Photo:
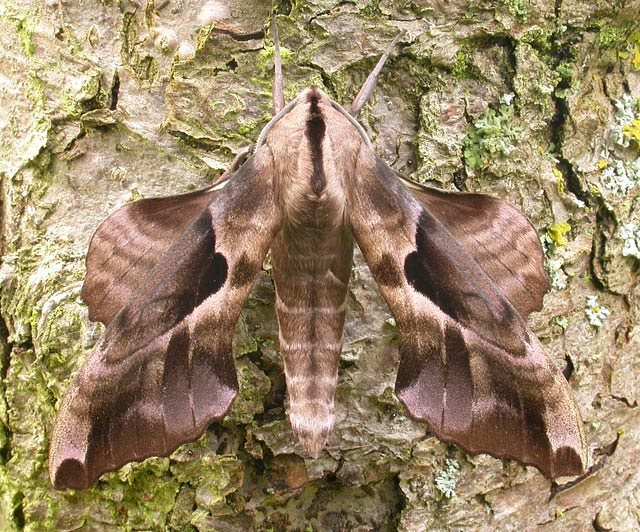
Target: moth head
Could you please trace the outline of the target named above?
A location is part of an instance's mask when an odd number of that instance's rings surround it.
[[[287,105],[270,120],[261,132],[256,142],[254,151],[258,150],[266,141],[268,137],[276,141],[286,138],[287,134],[294,130],[303,128],[306,122],[319,114],[323,118],[324,126],[333,129],[350,130],[354,128],[357,136],[371,149],[371,143],[364,129],[346,109],[332,99],[318,87],[312,86],[301,92]],[[283,128],[276,128],[283,121],[287,127]]]

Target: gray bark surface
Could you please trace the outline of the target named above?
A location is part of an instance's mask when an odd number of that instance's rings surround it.
[[[319,459],[306,458],[289,426],[268,263],[235,330],[234,348],[241,389],[228,418],[167,458],[153,458],[107,475],[91,491],[59,493],[50,487],[47,466],[48,438],[61,396],[101,333],[79,298],[88,241],[97,225],[119,206],[137,198],[178,193],[206,186],[227,167],[236,152],[253,141],[270,117],[273,45],[263,32],[271,2],[39,0],[6,0],[0,10],[0,530],[590,530],[637,530],[640,526],[640,416],[639,256],[640,252],[640,1],[566,0],[279,2],[286,100],[313,83],[348,105],[387,44],[402,30],[400,51],[387,62],[373,98],[360,115],[379,155],[396,170],[418,181],[501,196],[522,209],[540,231],[554,287],[529,323],[559,368],[565,369],[584,419],[593,467],[586,477],[553,484],[534,469],[482,455],[470,456],[431,437],[426,426],[410,421],[392,392],[399,357],[394,323],[359,253],[353,270],[337,396],[336,427]]]

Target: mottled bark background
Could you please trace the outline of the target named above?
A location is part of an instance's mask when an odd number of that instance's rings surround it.
[[[398,359],[395,326],[361,258],[354,266],[337,398],[337,424],[326,450],[317,461],[305,458],[289,427],[269,272],[262,275],[237,327],[234,347],[242,390],[229,416],[194,443],[182,447],[168,459],[151,459],[105,476],[91,492],[53,492],[47,470],[48,438],[61,395],[101,332],[79,299],[88,239],[100,221],[117,207],[136,198],[187,191],[209,184],[229,163],[237,151],[254,140],[270,116],[273,46],[264,30],[271,7],[270,1],[6,0],[0,5],[0,283],[0,530],[9,530],[392,530],[637,530],[640,526],[640,416],[640,358],[638,265],[640,260],[640,0],[459,0],[279,2],[276,6],[283,45],[287,100],[310,83],[322,87],[338,102],[349,103],[384,48],[402,29],[405,33],[361,119],[380,155],[393,167],[416,180],[450,188],[491,193],[510,200],[531,218],[542,238],[554,287],[530,324],[570,382],[583,415],[594,466],[587,476],[572,482],[550,483],[537,470],[483,456],[473,457],[433,439],[422,425],[410,421],[392,392]]]

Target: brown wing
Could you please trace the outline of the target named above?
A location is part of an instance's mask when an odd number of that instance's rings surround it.
[[[544,256],[537,232],[526,216],[503,200],[483,194],[448,192],[405,181],[412,194],[449,232],[483,269],[525,319],[531,312],[541,310],[544,296],[551,286],[544,268]]]
[[[484,452],[497,457],[509,457],[537,467],[549,477],[580,474],[587,463],[581,419],[566,381],[549,360],[538,341],[501,290],[467,250],[472,241],[466,238],[464,247],[431,212],[414,199],[389,168],[364,147],[358,161],[358,185],[351,188],[350,221],[355,237],[397,322],[401,340],[401,357],[395,392],[414,418],[427,422],[438,437],[457,444],[471,453]]]
[[[221,418],[231,405],[238,388],[231,346],[234,327],[270,244],[279,227],[281,215],[275,207],[272,183],[272,165],[262,150],[249,160],[213,202],[184,232],[155,265],[144,281],[110,323],[87,363],[83,366],[64,399],[52,434],[49,460],[51,481],[57,489],[86,488],[94,484],[102,473],[116,469],[128,462],[154,455],[166,456],[183,443],[198,438],[212,420]]]
[[[87,272],[81,294],[83,299],[88,306],[90,319],[108,324],[120,310],[142,281],[179,237],[202,213],[218,194],[217,190],[207,188],[195,192],[168,197],[143,199],[123,206],[107,218],[98,228],[92,238],[87,256],[86,265]]]

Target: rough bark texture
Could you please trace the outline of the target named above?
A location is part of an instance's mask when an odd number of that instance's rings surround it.
[[[115,208],[137,197],[182,192],[206,185],[230,162],[235,152],[255,139],[270,115],[273,47],[263,32],[271,2],[127,1],[9,0],[0,5],[0,252],[2,256],[0,314],[0,529],[119,530],[408,530],[630,530],[639,528],[640,357],[638,264],[640,260],[640,2],[623,0],[363,1],[280,2],[278,6],[288,100],[304,86],[317,83],[341,103],[349,103],[385,45],[402,29],[401,50],[388,62],[372,100],[361,117],[380,155],[396,169],[420,181],[500,195],[522,208],[541,232],[554,288],[530,323],[557,364],[566,371],[585,420],[594,465],[587,477],[565,484],[550,483],[535,470],[484,456],[471,457],[430,437],[424,426],[410,421],[392,393],[398,359],[395,329],[366,266],[359,259],[353,271],[337,401],[337,424],[325,452],[316,460],[306,459],[288,424],[269,272],[259,280],[236,331],[235,350],[242,391],[227,419],[167,459],[152,459],[105,476],[92,491],[57,493],[49,485],[47,467],[48,437],[60,397],[100,333],[78,298],[91,231]]]

